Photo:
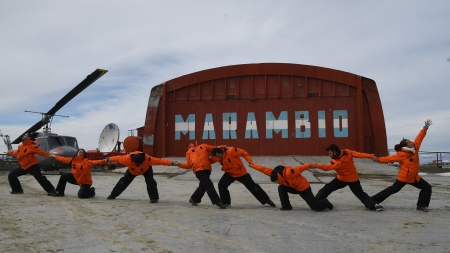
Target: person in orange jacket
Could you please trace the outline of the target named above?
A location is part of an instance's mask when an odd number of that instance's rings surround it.
[[[117,197],[126,189],[136,176],[140,175],[144,176],[147,187],[147,191],[150,199],[150,203],[158,203],[159,195],[157,187],[157,183],[153,176],[153,172],[152,165],[160,165],[171,166],[178,165],[178,162],[160,158],[153,157],[140,151],[137,151],[127,155],[114,156],[106,158],[106,162],[115,162],[119,163],[128,167],[124,175],[118,182],[113,189],[111,193],[107,198],[109,200],[115,199]]]
[[[299,194],[305,201],[312,210],[319,211],[326,209],[333,210],[333,205],[326,199],[317,200],[314,196],[311,189],[310,184],[302,174],[302,172],[312,167],[312,164],[304,164],[296,167],[279,165],[273,169],[260,165],[252,163],[249,166],[265,174],[270,177],[271,181],[279,184],[278,189],[281,205],[280,210],[292,210],[292,206],[289,199],[289,193],[294,194]]]
[[[384,157],[374,158],[374,161],[381,163],[399,162],[400,166],[397,178],[393,185],[372,196],[374,200],[380,203],[382,202],[390,196],[398,192],[407,184],[411,185],[421,190],[420,191],[416,209],[421,211],[428,212],[428,207],[430,202],[432,191],[432,186],[422,178],[419,175],[420,162],[418,153],[422,142],[430,125],[432,125],[432,122],[429,118],[413,142],[408,139],[401,140],[400,143],[395,145],[396,154],[394,155]]]
[[[22,137],[22,143],[19,145],[17,150],[11,150],[7,152],[8,155],[16,157],[20,166],[9,173],[8,176],[9,183],[12,189],[11,194],[22,194],[23,190],[18,177],[23,176],[21,175],[31,174],[48,194],[51,197],[55,191],[54,187],[51,183],[46,177],[42,175],[41,170],[39,166],[39,161],[35,155],[40,155],[44,157],[50,157],[50,153],[44,151],[39,148],[35,143],[35,139],[36,133],[25,133]]]
[[[71,169],[71,173],[63,173],[60,177],[59,181],[56,188],[56,193],[53,194],[54,197],[64,196],[64,194],[67,181],[72,184],[81,186],[78,192],[78,198],[89,198],[95,196],[95,188],[91,187],[93,183],[92,179],[91,168],[96,165],[101,165],[106,163],[106,159],[98,160],[91,160],[88,158],[86,158],[86,151],[83,149],[78,149],[77,154],[73,157],[64,157],[52,155],[53,158],[63,163],[70,164]]]
[[[186,158],[187,162],[178,164],[178,167],[185,169],[192,169],[195,175],[199,181],[199,185],[192,195],[189,201],[192,205],[197,206],[198,202],[199,204],[205,193],[207,193],[213,205],[217,205],[220,209],[224,209],[227,207],[222,202],[214,187],[213,183],[210,178],[212,168],[211,167],[211,162],[209,158],[209,153],[216,147],[205,144],[195,145],[191,143],[188,148],[188,150],[186,153]]]
[[[228,187],[236,180],[243,184],[255,197],[261,204],[268,204],[273,207],[276,207],[273,202],[267,194],[260,186],[261,185],[255,183],[239,157],[243,157],[247,161],[249,165],[253,163],[252,159],[248,152],[242,149],[233,147],[219,147],[213,149],[211,161],[213,162],[219,162],[222,166],[221,170],[225,172],[219,181],[218,185],[220,198],[225,205],[231,205],[231,199]]]
[[[337,175],[333,180],[326,184],[323,188],[319,190],[316,196],[316,200],[325,199],[333,192],[348,186],[353,193],[365,206],[367,208],[371,210],[382,211],[384,208],[371,198],[363,189],[360,183],[357,171],[352,157],[361,158],[373,158],[374,154],[361,153],[347,149],[340,150],[336,144],[331,144],[326,150],[332,159],[330,164],[314,164],[314,167],[326,171],[335,170]]]

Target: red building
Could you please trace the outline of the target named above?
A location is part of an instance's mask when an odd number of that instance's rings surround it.
[[[125,149],[141,149],[145,152],[157,157],[176,156],[184,156],[189,143],[207,143],[213,145],[226,145],[239,147],[246,150],[252,155],[325,155],[325,148],[333,142],[341,147],[382,156],[388,155],[385,125],[382,107],[376,84],[373,80],[343,71],[307,65],[277,63],[262,63],[227,66],[200,71],[173,79],[152,88],[149,99],[145,125],[137,130],[142,143],[137,147],[137,138],[127,138],[124,143]]]

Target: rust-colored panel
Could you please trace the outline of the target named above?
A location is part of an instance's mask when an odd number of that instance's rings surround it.
[[[364,114],[364,118],[371,122],[366,124],[363,126],[367,126],[368,131],[367,132],[372,134],[365,137],[366,142],[371,144],[369,147],[365,149],[365,152],[372,152],[378,156],[384,156],[389,154],[387,145],[386,130],[383,111],[381,102],[376,84],[373,80],[363,77],[362,79],[363,95],[364,93],[363,99],[367,99],[368,110]]]
[[[173,79],[164,84],[158,106],[154,107],[149,104],[144,129],[144,151],[156,156],[183,156],[189,143],[194,142],[216,145],[229,145],[244,148],[253,155],[325,155],[324,149],[333,142],[342,147],[375,154],[379,156],[387,155],[387,145],[382,108],[375,81],[342,71],[306,65],[274,63],[262,63],[229,66],[201,71]]]
[[[280,77],[280,97],[285,97],[289,98],[293,97],[293,90],[294,92],[293,85],[293,76],[287,76],[283,75],[281,76]]]
[[[307,91],[308,97],[316,97],[320,95],[320,80],[315,78],[309,78],[307,82]]]
[[[251,99],[253,94],[253,76],[243,76],[245,77],[240,77],[239,94],[239,98],[242,99]]]
[[[213,82],[211,81],[207,82],[205,82],[201,84],[201,94],[200,99],[203,100],[212,100],[214,99],[213,92]]]
[[[253,90],[254,94],[253,98],[255,99],[260,98],[265,98],[267,97],[266,88],[266,76],[264,75],[255,75],[253,79]]]
[[[280,97],[280,93],[279,76],[277,75],[267,75],[266,78],[266,98],[278,98]]]
[[[213,92],[214,100],[221,100],[226,99],[226,90],[227,88],[226,79],[222,79],[218,80],[214,80],[213,83]]]
[[[307,78],[305,77],[299,76],[295,76],[293,77],[294,87],[294,91],[293,93],[295,97],[307,97]]]

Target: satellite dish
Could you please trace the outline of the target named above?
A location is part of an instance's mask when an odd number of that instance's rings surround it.
[[[101,134],[99,139],[98,150],[101,152],[112,152],[116,147],[118,143],[120,132],[119,133],[119,128],[116,124],[112,123],[109,123],[109,124],[105,126]]]

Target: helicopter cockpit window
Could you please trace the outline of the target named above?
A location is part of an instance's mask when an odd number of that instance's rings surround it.
[[[45,138],[38,138],[37,141],[38,139],[37,143],[40,149],[44,150],[45,151],[49,150],[48,147],[47,143],[47,139]]]
[[[66,143],[66,145],[71,146],[77,149],[78,149],[77,141],[76,138],[69,137],[65,137]]]
[[[57,147],[65,145],[64,139],[61,137],[56,137],[50,136],[47,138],[49,149],[49,150],[53,149]]]

